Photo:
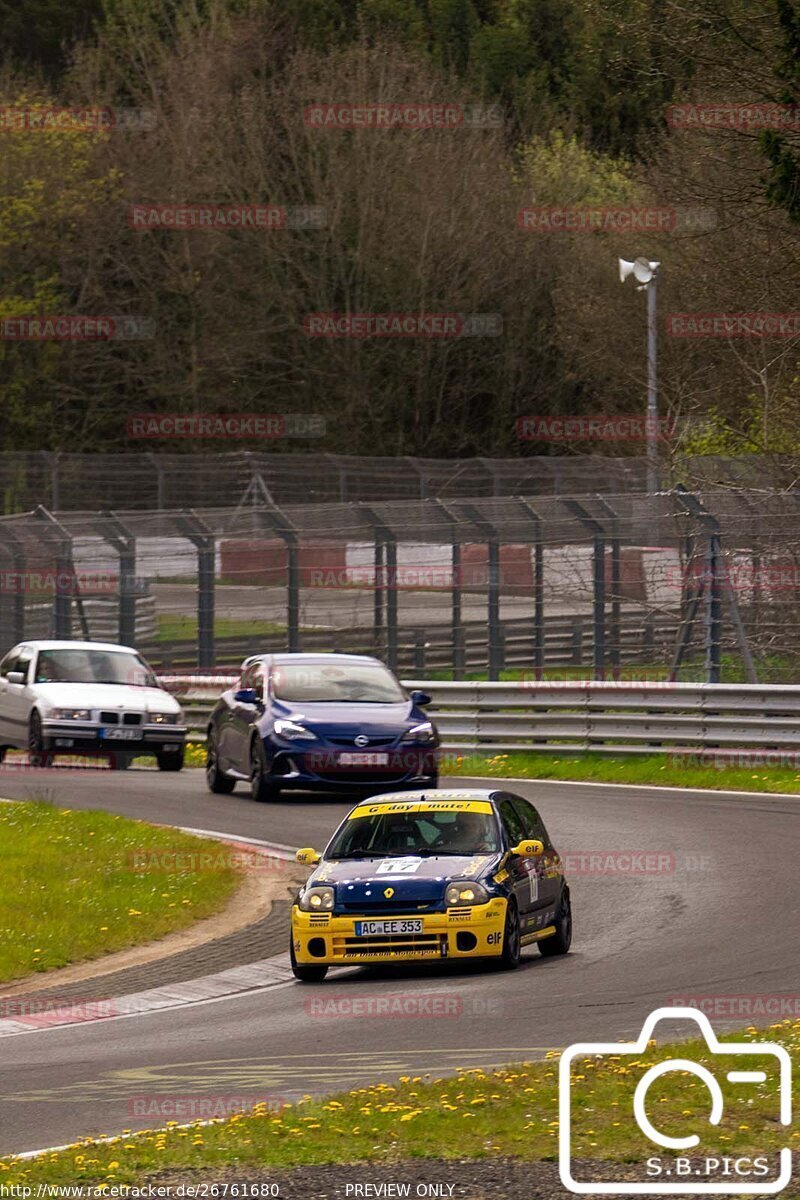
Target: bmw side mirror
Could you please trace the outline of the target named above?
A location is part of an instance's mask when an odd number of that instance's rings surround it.
[[[19,671],[10,671],[7,676],[8,683],[15,684],[24,684],[26,681],[26,673]]]
[[[259,699],[256,689],[246,688],[235,691],[233,698],[235,702],[245,704],[254,705],[258,703]]]
[[[430,704],[432,699],[429,694],[421,690],[415,690],[411,692],[411,699],[414,704],[418,706],[424,706]]]

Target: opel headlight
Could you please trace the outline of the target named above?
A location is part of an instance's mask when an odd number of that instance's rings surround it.
[[[436,740],[436,733],[431,722],[424,722],[410,728],[406,731],[401,739],[403,743],[409,743],[425,745],[435,744]]]
[[[334,908],[335,898],[334,888],[328,885],[316,886],[312,885],[298,897],[298,907],[304,912],[329,912]]]
[[[91,715],[90,710],[86,709],[70,708],[58,708],[51,711],[52,718],[58,720],[66,720],[87,721],[91,719]]]
[[[277,736],[291,740],[316,740],[316,735],[311,731],[294,721],[283,719],[277,719],[274,723],[274,730]]]
[[[448,885],[445,892],[445,901],[446,907],[469,906],[487,903],[489,899],[486,889],[479,883],[465,881]]]

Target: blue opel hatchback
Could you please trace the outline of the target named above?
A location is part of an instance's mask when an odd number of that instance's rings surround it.
[[[436,787],[438,783],[438,733],[422,707],[431,700],[424,692],[407,693],[393,673],[377,659],[356,655],[287,653],[252,656],[244,661],[239,683],[220,697],[212,713],[207,732],[206,780],[213,793],[231,793],[239,780],[248,782],[253,800],[275,801],[283,790],[318,790],[368,794],[384,789]]]

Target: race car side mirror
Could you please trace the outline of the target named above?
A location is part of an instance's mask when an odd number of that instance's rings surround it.
[[[244,688],[236,691],[233,698],[236,703],[253,705],[257,704],[259,698],[255,689],[248,688]]]
[[[431,703],[431,696],[423,690],[415,690],[411,692],[411,699],[414,704],[418,706],[424,706]]]
[[[295,856],[298,863],[312,866],[317,864],[321,860],[321,856],[315,849],[307,847],[298,849]]]
[[[14,684],[24,684],[26,681],[26,676],[25,672],[19,671],[10,671],[7,676],[7,682]]]
[[[512,850],[512,854],[525,858],[529,858],[540,857],[544,852],[544,847],[541,841],[534,839],[526,839],[517,844]]]

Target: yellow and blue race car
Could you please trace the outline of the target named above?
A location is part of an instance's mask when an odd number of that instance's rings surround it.
[[[290,954],[294,974],[301,982],[322,982],[330,966],[433,960],[491,958],[507,970],[518,967],[522,947],[535,942],[544,956],[567,954],[572,933],[570,897],[559,856],[535,807],[527,799],[502,790],[432,790],[381,795],[359,802],[340,825],[322,855],[310,848],[297,851],[297,861],[314,868],[292,907]]]

